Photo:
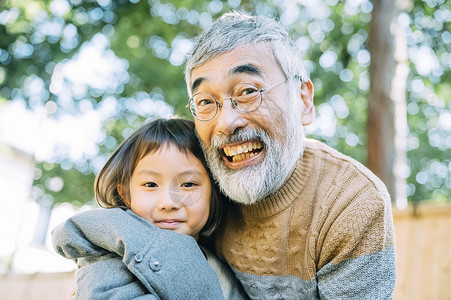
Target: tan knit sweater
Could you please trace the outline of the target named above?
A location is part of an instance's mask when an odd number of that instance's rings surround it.
[[[228,213],[225,229],[217,240],[218,253],[223,255],[233,269],[251,298],[258,299],[382,299],[391,298],[395,283],[396,266],[395,265],[394,232],[390,198],[384,185],[378,178],[360,163],[319,142],[312,140],[306,140],[306,148],[294,171],[285,184],[274,194],[256,204],[247,206],[233,205]]]

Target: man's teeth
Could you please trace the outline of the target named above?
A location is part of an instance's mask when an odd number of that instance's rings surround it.
[[[231,157],[233,162],[238,161],[252,157],[257,154],[252,150],[259,150],[263,147],[262,146],[261,142],[256,141],[258,142],[250,142],[243,144],[235,146],[227,146],[223,148],[224,153],[228,156]]]
[[[252,153],[247,152],[242,154],[236,155],[234,155],[232,159],[233,161],[234,162],[239,161],[250,158],[251,157],[255,156],[255,153],[252,152]]]

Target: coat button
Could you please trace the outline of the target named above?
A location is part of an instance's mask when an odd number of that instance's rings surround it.
[[[158,272],[161,268],[161,264],[160,263],[157,259],[154,258],[150,260],[150,267],[154,272]]]
[[[136,254],[134,258],[137,263],[138,261],[138,263],[142,261],[143,258],[142,257],[140,254]]]

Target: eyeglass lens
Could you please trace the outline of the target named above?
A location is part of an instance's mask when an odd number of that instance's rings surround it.
[[[233,90],[231,96],[232,104],[237,109],[243,112],[251,112],[257,109],[261,103],[261,90],[255,85],[248,83],[244,83],[236,86]],[[193,115],[200,120],[209,120],[215,116],[218,108],[223,105],[217,103],[211,94],[204,93],[197,93],[191,99],[189,107]]]

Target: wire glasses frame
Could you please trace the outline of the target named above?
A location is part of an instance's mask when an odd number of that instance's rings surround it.
[[[249,113],[258,109],[262,102],[262,93],[278,85],[287,81],[287,79],[285,79],[262,89],[251,83],[241,83],[234,87],[229,98],[222,99],[221,101],[230,100],[233,108],[244,113]],[[185,107],[189,109],[193,117],[201,121],[208,121],[212,119],[217,115],[218,109],[224,105],[220,103],[209,93],[200,92],[193,95]]]

